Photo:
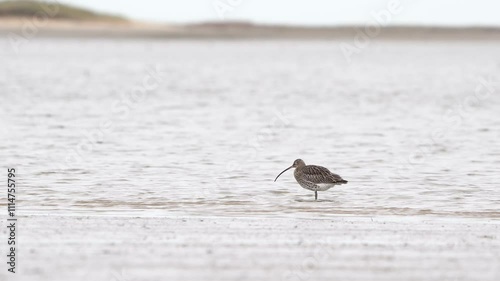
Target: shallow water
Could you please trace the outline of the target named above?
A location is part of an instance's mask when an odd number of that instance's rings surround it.
[[[432,215],[451,217],[500,217],[500,82],[500,43],[466,41],[462,42],[373,42],[348,62],[335,41],[137,41],[37,39],[25,44],[16,54],[5,39],[0,40],[0,90],[3,100],[0,106],[0,157],[6,166],[17,168],[19,208],[22,214],[98,214],[159,216],[182,215],[275,217],[280,216],[321,217],[336,215]],[[350,183],[319,194],[319,201],[315,203],[313,193],[299,187],[290,170],[273,183],[276,175],[291,164],[297,157],[309,164],[322,165],[341,175]],[[150,80],[144,96],[134,92],[157,66],[159,86]],[[479,79],[492,80],[486,84]]]

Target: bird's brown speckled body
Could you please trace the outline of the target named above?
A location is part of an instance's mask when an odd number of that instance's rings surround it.
[[[291,168],[295,168],[294,176],[299,185],[304,188],[315,192],[315,198],[317,201],[317,191],[325,191],[336,185],[344,184],[348,183],[338,175],[329,171],[327,168],[319,166],[311,165],[306,165],[304,161],[300,159],[294,161],[293,165],[286,169],[277,176],[275,180],[284,172]]]

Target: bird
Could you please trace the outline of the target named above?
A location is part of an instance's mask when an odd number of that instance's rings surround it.
[[[315,192],[315,199],[317,202],[318,195],[317,191],[325,191],[336,185],[346,184],[349,182],[337,174],[330,172],[327,168],[320,166],[310,165],[306,165],[302,159],[296,159],[291,166],[281,172],[274,181],[275,183],[281,174],[292,168],[295,168],[294,176],[299,185],[304,188]]]

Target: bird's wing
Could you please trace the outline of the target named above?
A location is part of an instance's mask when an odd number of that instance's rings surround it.
[[[312,165],[308,165],[303,168],[302,169],[303,176],[305,180],[315,183],[342,183],[347,182],[344,180],[338,175],[329,171],[327,168],[319,166]]]

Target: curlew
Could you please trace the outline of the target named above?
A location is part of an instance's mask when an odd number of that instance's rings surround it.
[[[316,201],[318,196],[317,193],[319,191],[325,191],[336,185],[346,184],[348,181],[344,180],[338,175],[329,171],[327,168],[319,166],[311,165],[306,165],[302,159],[298,159],[294,161],[293,165],[289,167],[283,171],[278,175],[274,181],[276,181],[280,175],[291,168],[295,168],[294,176],[299,185],[304,188],[315,192],[315,199]]]

